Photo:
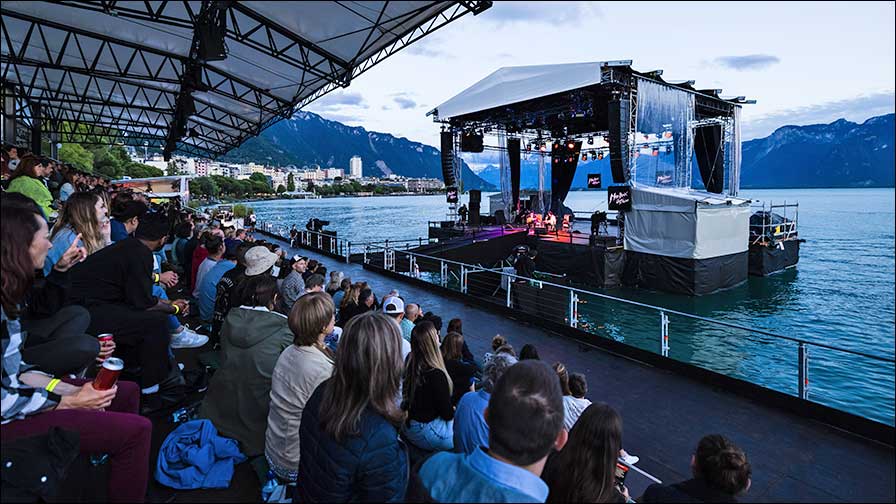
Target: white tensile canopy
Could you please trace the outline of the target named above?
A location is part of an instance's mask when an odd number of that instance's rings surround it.
[[[632,191],[632,210],[625,214],[625,250],[670,257],[690,259],[708,259],[743,252],[748,249],[750,200],[703,192],[643,187],[634,187]]]
[[[5,97],[15,95],[18,119],[28,125],[32,117],[42,117],[43,131],[71,135],[59,141],[109,143],[109,139],[128,144],[212,156],[226,152],[273,123],[332,90],[350,85],[351,80],[400,49],[471,11],[476,14],[490,7],[491,2],[389,1],[330,2],[326,1],[61,1],[3,1],[2,6],[2,61],[0,67]],[[80,124],[77,135],[72,137],[71,124]]]

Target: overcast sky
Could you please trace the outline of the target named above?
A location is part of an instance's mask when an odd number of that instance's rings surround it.
[[[355,80],[348,89],[326,96],[306,108],[330,119],[438,146],[438,128],[425,113],[502,66],[631,59],[636,70],[664,69],[664,80],[695,80],[697,88],[723,88],[723,96],[744,95],[758,102],[743,108],[743,132],[746,139],[765,136],[781,125],[827,123],[842,117],[858,123],[876,115],[893,112],[896,71],[894,64],[894,2],[767,2],[745,3],[713,2],[495,2],[492,8],[476,17],[469,14],[392,56]]]

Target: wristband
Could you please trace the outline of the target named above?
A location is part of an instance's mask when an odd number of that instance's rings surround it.
[[[57,378],[53,378],[48,384],[45,388],[48,392],[53,392],[54,388],[61,382],[61,380]]]
[[[174,310],[174,315],[178,315],[180,313],[180,309],[178,305],[173,304],[170,306],[173,306],[175,311]]]
[[[153,273],[153,283],[158,283],[160,280],[160,275],[155,273]]]

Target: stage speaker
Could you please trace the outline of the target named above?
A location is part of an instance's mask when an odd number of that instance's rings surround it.
[[[472,196],[469,205],[469,222],[470,226],[475,227],[479,227],[481,222],[480,215],[480,201],[473,201]]]
[[[475,203],[481,203],[481,191],[479,190],[470,190],[469,193],[469,200],[470,204]]]
[[[452,187],[457,185],[454,170],[454,154],[453,133],[449,131],[443,131],[441,134],[441,159],[443,179],[446,187]]]
[[[610,100],[608,106],[608,123],[609,141],[610,161],[613,183],[627,183],[630,177],[629,168],[629,159],[630,155],[628,141],[630,126],[630,100],[626,99]]]
[[[534,229],[535,235],[544,235],[548,234],[547,229],[546,227],[542,226],[536,226]]]
[[[495,212],[495,218],[496,224],[500,225],[504,225],[508,222],[506,222],[506,218],[503,210],[501,209],[500,209]]]
[[[484,140],[483,135],[470,132],[464,132],[461,136],[461,151],[468,152],[480,153],[484,151]]]

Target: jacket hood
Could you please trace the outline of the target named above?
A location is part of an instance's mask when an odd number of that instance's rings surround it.
[[[238,348],[250,348],[261,343],[271,337],[288,329],[288,321],[284,315],[256,307],[243,307],[230,310],[226,320],[225,327],[229,326],[229,342]]]

